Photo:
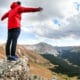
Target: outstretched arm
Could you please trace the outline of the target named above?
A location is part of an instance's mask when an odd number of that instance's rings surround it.
[[[8,17],[9,12],[8,14],[8,12],[4,14],[1,18],[1,20],[3,20]]]
[[[20,13],[29,12],[35,12],[42,11],[42,8],[38,7],[40,8],[30,8],[20,7],[19,10]]]

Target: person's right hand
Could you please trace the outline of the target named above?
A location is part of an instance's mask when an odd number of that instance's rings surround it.
[[[38,10],[41,11],[44,9],[40,7],[39,6]]]

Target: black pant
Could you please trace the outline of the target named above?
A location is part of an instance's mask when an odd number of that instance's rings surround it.
[[[8,32],[8,37],[6,45],[6,54],[7,58],[9,56],[15,56],[16,48],[17,42],[20,32],[20,28],[15,28],[13,29],[9,29]]]

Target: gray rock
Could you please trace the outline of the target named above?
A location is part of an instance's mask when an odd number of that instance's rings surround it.
[[[4,60],[3,59],[0,63],[0,80],[29,80],[30,73],[30,69],[28,63],[28,58],[24,57],[22,58],[21,58],[17,61],[11,62]]]

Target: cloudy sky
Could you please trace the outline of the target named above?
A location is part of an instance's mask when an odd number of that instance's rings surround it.
[[[22,2],[22,6],[29,7],[42,7],[43,9],[43,11],[34,13],[26,13],[22,15],[22,23],[21,30],[22,28],[21,34],[18,40],[18,43],[21,44],[33,44],[41,42],[45,42],[54,46],[67,46],[80,45],[80,13],[79,15],[80,11],[80,0],[19,0]],[[6,42],[7,38],[7,19],[3,21],[0,21],[0,42],[2,43]],[[14,1],[18,1],[16,0],[0,0],[0,19],[1,17],[4,13],[10,9],[10,4]]]

